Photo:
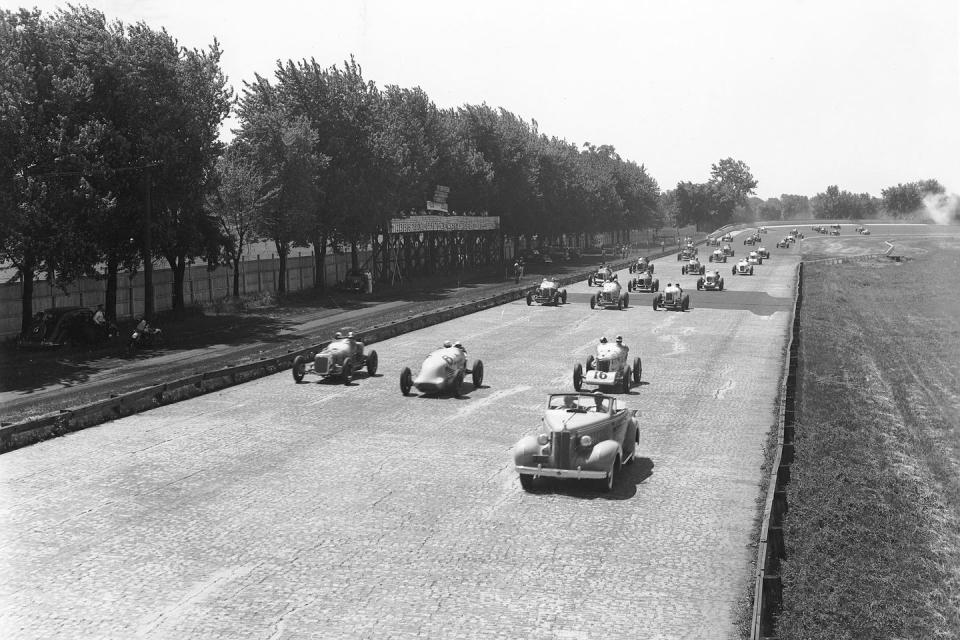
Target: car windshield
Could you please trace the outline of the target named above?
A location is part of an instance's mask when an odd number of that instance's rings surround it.
[[[548,409],[553,410],[565,410],[571,412],[578,412],[582,413],[591,412],[610,412],[611,399],[607,396],[583,394],[556,394],[549,397]]]

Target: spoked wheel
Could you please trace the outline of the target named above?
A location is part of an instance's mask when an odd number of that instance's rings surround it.
[[[564,289],[561,294],[562,303],[566,305],[567,299],[567,291]]]
[[[412,373],[409,367],[405,367],[401,373],[400,380],[400,385],[401,391],[403,395],[408,395],[412,387]]]
[[[306,359],[302,356],[296,356],[294,359],[292,369],[292,376],[296,383],[300,383],[303,379],[305,374]]]
[[[621,385],[622,387],[622,393],[629,394],[631,387],[631,382],[633,374],[631,367],[628,366],[622,377]]]
[[[633,379],[634,383],[638,383],[641,381],[642,373],[642,363],[640,357],[636,357],[634,360],[633,369]]]
[[[597,300],[595,295],[592,295],[590,299],[590,305],[591,309],[595,309]]]
[[[476,360],[473,365],[471,371],[473,386],[478,389],[481,387],[483,380],[484,373],[484,369],[483,364],[481,360]]]
[[[689,296],[688,294],[684,294],[682,298],[681,305],[682,312],[683,311],[687,311],[689,308]]]
[[[582,388],[583,374],[583,369],[581,364],[577,363],[574,368],[573,373],[573,385],[575,390],[579,392]]]
[[[366,368],[369,376],[374,376],[378,368],[378,356],[375,350],[369,353],[367,357],[366,364]]]
[[[533,296],[532,293],[527,293],[526,298],[526,302],[528,306],[532,305],[533,300]]]

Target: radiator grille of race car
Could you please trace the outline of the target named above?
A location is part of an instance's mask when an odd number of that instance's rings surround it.
[[[326,374],[329,369],[329,363],[330,365],[329,357],[320,355],[315,360],[315,369],[318,374]]]
[[[597,371],[604,372],[610,372],[610,362],[607,360],[600,360],[596,362],[597,366]]]

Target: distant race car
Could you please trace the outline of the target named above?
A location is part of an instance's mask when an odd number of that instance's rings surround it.
[[[659,280],[653,277],[652,271],[646,271],[636,275],[628,281],[628,290],[632,292],[634,291],[645,292],[655,292],[659,290]]]
[[[618,281],[614,279],[603,283],[600,292],[590,296],[590,305],[591,309],[599,308],[614,308],[621,310],[629,306],[629,295],[623,291]]]
[[[754,271],[754,266],[748,262],[747,258],[742,258],[739,262],[732,267],[732,275],[753,275]]]
[[[747,255],[747,260],[748,264],[753,265],[762,265],[763,259],[757,251],[752,251]]]
[[[710,254],[709,259],[710,262],[727,262],[727,256],[722,249],[718,249]]]
[[[697,256],[699,250],[691,244],[689,244],[682,249],[678,254],[677,259],[679,261],[684,260],[688,260]]]
[[[584,366],[578,363],[574,366],[573,375],[573,386],[578,392],[585,386],[601,387],[629,393],[632,384],[639,384],[642,374],[642,365],[640,357],[634,357],[632,367],[629,358],[629,348],[622,343],[622,339],[619,335],[615,342],[607,342],[606,338],[602,338],[596,349],[596,355],[589,355]]]
[[[755,234],[744,239],[743,244],[746,245],[751,245],[759,243],[761,239],[759,234]]]
[[[458,342],[452,343],[447,340],[442,347],[430,353],[421,365],[419,373],[414,377],[410,368],[406,367],[402,370],[400,378],[400,387],[403,395],[408,395],[413,387],[423,394],[440,394],[446,392],[458,397],[466,375],[471,375],[474,389],[480,388],[483,380],[484,370],[482,360],[474,360],[472,368],[467,367],[466,349]]]
[[[524,491],[533,491],[535,479],[539,477],[577,479],[595,482],[600,491],[609,492],[613,489],[615,475],[621,467],[633,461],[638,441],[639,421],[636,410],[627,408],[621,399],[600,393],[550,394],[543,416],[541,433],[524,437],[514,445],[513,453],[515,468]]]
[[[364,344],[349,327],[336,332],[334,340],[317,354],[310,353],[306,356],[299,355],[294,358],[292,372],[295,382],[300,383],[306,374],[318,375],[323,378],[340,378],[346,385],[351,382],[356,372],[365,367],[369,376],[375,375],[378,367],[378,356],[375,350],[364,353]]]
[[[683,275],[689,274],[702,275],[705,271],[705,266],[700,263],[699,259],[695,258],[691,258],[686,264],[682,265],[681,270]]]
[[[656,294],[653,300],[653,308],[655,311],[661,308],[668,310],[679,311],[683,312],[689,309],[689,294],[685,294],[679,285],[668,285],[663,292]]]
[[[765,259],[769,259],[770,258],[770,254],[769,250],[764,247],[761,246],[761,247],[757,249],[757,252],[761,258]]]
[[[732,246],[726,243],[721,249],[726,256],[731,257],[735,257],[735,252]]]
[[[566,289],[560,289],[558,280],[554,277],[544,277],[542,281],[536,290],[527,293],[526,299],[527,305],[531,305],[535,302],[542,304],[552,304],[556,305],[565,304],[567,299],[567,293]]]
[[[718,270],[711,270],[697,280],[697,290],[718,291],[722,291],[724,288],[724,281]]]
[[[609,280],[613,275],[613,270],[604,265],[600,267],[597,271],[588,278],[587,282],[588,286],[600,286]]]
[[[723,235],[721,239],[722,242],[732,242],[733,238],[732,234],[728,232]]]
[[[721,240],[717,237],[711,237],[707,239],[707,245],[710,246],[714,247],[719,246]]]
[[[631,264],[629,268],[629,273],[641,273],[646,272],[653,273],[655,270],[655,265],[649,261],[647,257],[642,257],[637,260],[635,264]]]
[[[761,226],[759,229],[760,233],[762,233],[764,234],[768,232],[767,228],[765,226]]]
[[[783,238],[785,239],[780,240],[776,243],[776,247],[779,248],[789,248],[791,244],[789,240],[787,238]]]
[[[864,228],[860,233],[863,235],[870,235],[871,233],[870,229]]]

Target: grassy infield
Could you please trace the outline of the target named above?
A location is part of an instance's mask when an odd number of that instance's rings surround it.
[[[901,264],[877,261],[838,265],[806,264],[797,396],[796,457],[788,490],[789,511],[785,523],[787,557],[782,567],[784,608],[777,623],[779,639],[960,638],[960,292],[960,240],[915,241],[921,249],[912,260]]]

